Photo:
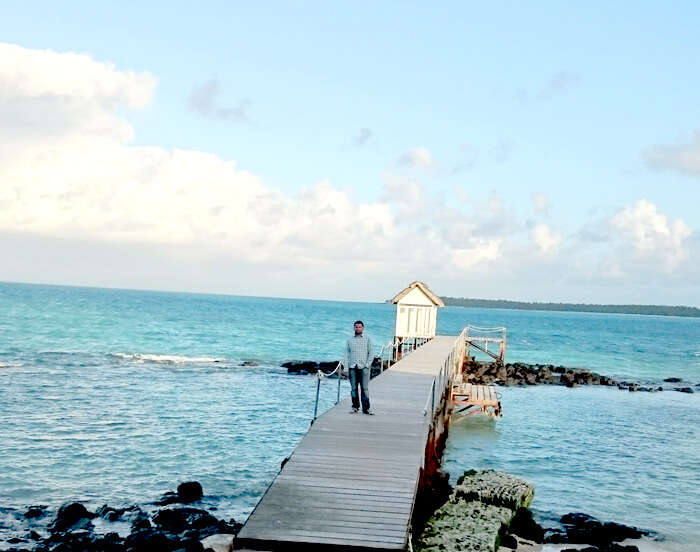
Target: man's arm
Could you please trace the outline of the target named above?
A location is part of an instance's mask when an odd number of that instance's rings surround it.
[[[374,359],[374,349],[372,341],[370,337],[368,335],[367,340],[367,360],[366,365],[367,367],[371,367]]]
[[[349,370],[350,366],[349,367],[350,357],[350,343],[349,341],[350,340],[346,341],[344,354],[343,365],[346,370]]]

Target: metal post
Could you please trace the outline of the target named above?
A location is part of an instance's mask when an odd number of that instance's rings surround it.
[[[316,398],[315,403],[314,414],[312,423],[316,420],[317,416],[319,398],[320,386],[320,377],[317,376],[317,383]]]
[[[341,381],[342,367],[339,367],[339,369],[337,375],[338,380],[337,391],[337,397],[336,404],[338,404],[340,399]]]
[[[436,383],[434,378],[433,382],[432,389],[432,402],[431,419],[433,415],[434,417],[435,409],[435,385]]]

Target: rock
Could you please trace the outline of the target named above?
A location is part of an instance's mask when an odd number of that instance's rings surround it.
[[[147,514],[139,509],[131,514],[129,517],[131,522],[131,532],[137,532],[149,529],[153,528],[152,527],[150,520]]]
[[[253,360],[243,360],[240,364],[240,366],[254,367],[259,365],[259,363]]]
[[[109,521],[115,521],[119,520],[124,513],[126,509],[116,509],[109,506],[105,504],[96,510],[96,514],[100,517]]]
[[[331,361],[329,362],[322,362],[318,363],[318,369],[319,369],[325,373],[329,373],[333,371],[337,367],[338,363],[338,361]]]
[[[516,512],[515,516],[511,522],[509,529],[510,532],[518,536],[536,543],[542,543],[544,540],[544,530],[538,523],[534,521],[531,511],[529,509],[520,507]]]
[[[518,546],[518,541],[511,535],[506,533],[501,535],[500,534],[499,542],[500,546],[508,548],[515,550]]]
[[[205,510],[190,508],[178,508],[176,509],[163,509],[156,513],[152,518],[154,523],[166,531],[176,533],[181,533],[188,529],[195,529],[200,530],[219,526],[219,521]]]
[[[208,549],[214,552],[231,552],[233,549],[233,540],[236,536],[232,534],[216,534],[203,538],[201,542],[205,550]]]
[[[574,387],[576,384],[575,380],[573,375],[569,373],[563,373],[565,374],[561,374],[560,379],[561,384],[566,386],[569,387]]]
[[[132,533],[124,540],[124,549],[129,552],[170,552],[175,549],[179,543],[175,538],[160,531],[152,530],[145,530]]]
[[[89,520],[97,517],[95,513],[90,513],[81,503],[65,503],[59,509],[56,517],[49,528],[53,532],[64,531],[70,528],[79,529],[86,529],[91,528],[92,524]]]
[[[510,509],[477,502],[467,502],[459,499],[451,500],[438,509],[429,520],[414,546],[415,552],[434,552],[451,550],[480,551],[494,550],[500,533],[514,513]]]
[[[172,504],[179,503],[180,501],[177,493],[173,492],[167,492],[163,494],[160,500],[155,502],[156,505],[164,506]]]
[[[198,481],[182,482],[177,488],[177,494],[181,503],[189,503],[200,500],[203,495],[203,490],[201,485]]]
[[[303,374],[316,373],[318,370],[318,363],[311,361],[290,361],[282,364],[281,367],[287,368],[287,372],[290,374]]]
[[[669,383],[679,383],[683,381],[681,378],[675,377],[670,377],[665,379],[662,381]]]
[[[553,532],[545,538],[545,542],[552,543],[585,543],[594,545],[600,548],[609,547],[614,543],[629,539],[637,539],[651,533],[634,527],[612,522],[601,522],[592,516],[581,513],[569,513],[559,519],[563,526],[563,530]]]
[[[674,388],[674,390],[679,392],[692,394],[694,393],[694,389],[690,387],[676,387],[678,388]]]
[[[458,481],[454,493],[456,497],[468,501],[478,501],[488,504],[505,507],[514,511],[521,507],[528,507],[534,495],[534,487],[525,481],[505,473],[491,470],[467,471]]]
[[[414,549],[418,552],[459,551],[491,551],[497,549],[499,540],[503,546],[517,546],[517,541],[508,534],[507,528],[515,514],[514,510],[529,503],[532,498],[533,488],[529,483],[504,473],[487,470],[474,471],[470,470],[460,477],[454,490],[448,501],[437,510],[427,522],[423,531],[419,536]]]
[[[46,514],[46,510],[47,506],[43,505],[37,505],[33,506],[30,506],[24,514],[24,517],[30,519],[42,517]]]

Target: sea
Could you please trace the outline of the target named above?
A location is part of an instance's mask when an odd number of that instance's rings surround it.
[[[220,518],[244,521],[307,429],[313,416],[316,382],[314,376],[290,375],[279,365],[288,360],[337,360],[355,319],[362,319],[377,348],[392,339],[395,310],[391,304],[252,297],[0,283],[0,544],[16,531],[28,505],[46,505],[49,515],[66,501],[82,501],[90,507],[148,505],[182,481],[197,480],[204,486],[203,505]],[[675,376],[697,392],[628,392],[615,388],[542,386],[501,388],[504,416],[496,421],[479,415],[452,422],[443,463],[453,482],[465,469],[500,469],[524,478],[536,486],[533,513],[546,526],[567,512],[578,512],[655,531],[650,550],[700,551],[700,318],[445,307],[438,312],[438,334],[457,335],[466,324],[507,327],[506,360],[584,368],[619,379],[656,384]],[[334,406],[337,388],[330,380],[321,386],[320,411]]]

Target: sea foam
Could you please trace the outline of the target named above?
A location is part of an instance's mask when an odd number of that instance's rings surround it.
[[[150,362],[152,363],[175,364],[198,363],[218,363],[223,362],[227,359],[219,357],[195,356],[174,355],[156,354],[126,353],[116,352],[111,355],[124,360],[140,363]]]

